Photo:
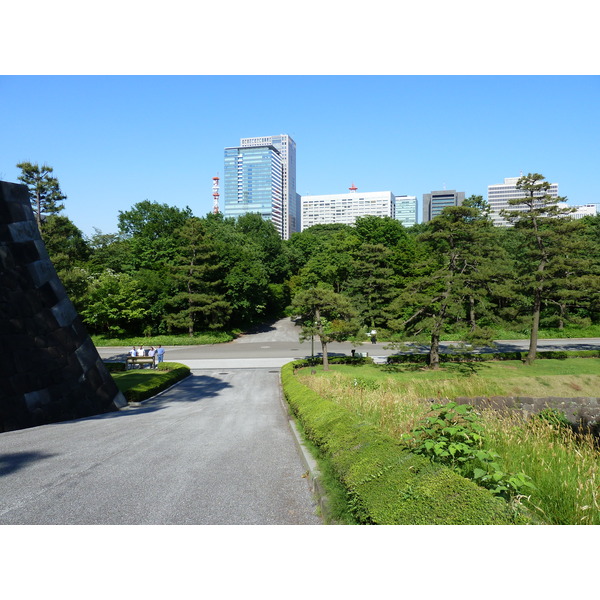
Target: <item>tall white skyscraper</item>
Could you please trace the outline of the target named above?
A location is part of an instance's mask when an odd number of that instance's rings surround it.
[[[490,207],[490,216],[495,226],[510,226],[509,222],[500,216],[500,211],[504,209],[519,210],[519,206],[510,206],[508,202],[511,199],[526,198],[528,193],[515,187],[520,177],[513,177],[511,178],[505,178],[503,184],[494,184],[488,186],[488,197],[487,201]],[[552,183],[546,194],[552,197],[558,197],[558,183]],[[545,195],[541,191],[540,196]]]
[[[281,234],[284,239],[289,239],[292,233],[300,231],[300,222],[301,218],[299,197],[296,192],[296,143],[289,135],[281,134],[282,135],[247,138],[240,139],[240,147],[245,148],[260,146],[272,146],[279,152],[282,166],[282,227]]]

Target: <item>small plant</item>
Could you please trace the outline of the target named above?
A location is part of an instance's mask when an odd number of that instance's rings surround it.
[[[531,416],[532,422],[541,422],[546,424],[557,430],[564,428],[572,428],[572,425],[564,412],[556,409],[546,408]]]
[[[479,417],[470,405],[458,405],[455,401],[444,404],[434,404],[430,407],[433,414],[427,417],[411,433],[401,436],[413,453],[427,456],[431,460],[447,466],[508,501],[518,496],[522,496],[533,487],[529,477],[523,473],[512,474],[503,471],[498,461],[499,455],[484,447],[483,427],[479,422]]]

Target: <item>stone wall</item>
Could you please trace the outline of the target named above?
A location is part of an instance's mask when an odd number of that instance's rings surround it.
[[[487,398],[482,397],[466,398],[459,397],[454,400],[459,404],[469,404],[475,407],[490,408],[500,411],[505,410],[518,410],[526,418],[548,408],[561,411],[576,429],[588,430],[596,435],[600,435],[600,397],[557,397],[553,396],[543,397],[514,397],[494,396]]]
[[[13,430],[89,416],[116,410],[128,404],[107,370],[66,293],[49,258],[37,226],[26,186],[0,181],[0,432]]]

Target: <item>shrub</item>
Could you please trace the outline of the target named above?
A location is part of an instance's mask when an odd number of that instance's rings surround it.
[[[104,362],[104,364],[106,368],[109,373],[116,372],[122,372],[126,370],[126,363],[116,362]]]
[[[138,384],[133,387],[126,390],[123,393],[128,402],[140,402],[154,396],[190,375],[190,370],[187,366],[177,363],[160,363],[170,365],[170,368],[158,369],[165,372],[153,377],[149,375],[146,381]],[[171,366],[176,364],[176,367]]]

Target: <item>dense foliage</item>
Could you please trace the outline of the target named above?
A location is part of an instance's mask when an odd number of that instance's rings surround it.
[[[460,207],[450,207],[432,221],[406,228],[392,218],[368,216],[357,219],[355,225],[317,225],[281,241],[273,225],[254,213],[235,220],[216,213],[197,218],[188,207],[184,209],[145,200],[118,214],[119,232],[96,232],[87,239],[69,219],[61,215],[63,196],[51,168],[23,163],[24,179],[29,182],[34,206],[40,210],[40,227],[47,249],[69,294],[92,333],[124,336],[233,331],[294,311],[320,330],[322,342],[363,335],[375,328],[378,340],[421,340],[431,342],[430,367],[438,365],[437,346],[441,337],[451,335],[474,344],[490,341],[499,330],[529,335],[542,328],[566,329],[600,324],[600,215],[575,221],[557,207],[556,200],[539,196],[547,187],[541,174],[523,176],[520,187],[531,195],[506,214],[514,227],[493,227],[488,215],[489,209],[481,196],[472,196]],[[318,297],[335,307],[317,319],[309,301]]]

